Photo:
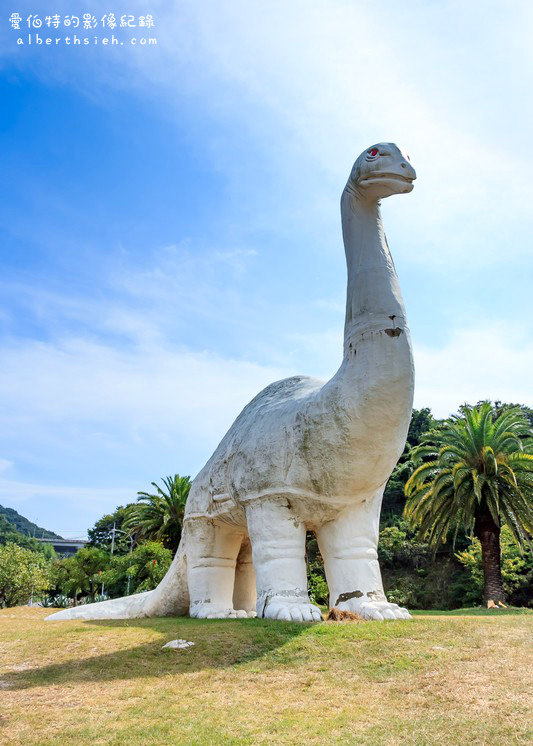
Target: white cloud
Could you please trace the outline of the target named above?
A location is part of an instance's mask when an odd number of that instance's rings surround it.
[[[81,534],[80,530],[39,517],[55,508],[57,515],[75,515],[77,523],[89,526],[103,513],[135,498],[136,490],[148,487],[149,481],[172,469],[194,474],[207,459],[242,407],[269,382],[294,373],[296,360],[298,372],[327,377],[333,373],[341,352],[341,329],[309,334],[288,333],[272,356],[280,364],[268,365],[174,345],[168,336],[145,333],[128,335],[138,327],[145,313],[141,305],[136,312],[111,303],[104,313],[99,304],[86,300],[79,306],[66,302],[56,307],[93,323],[86,336],[58,335],[46,342],[23,339],[5,345],[0,373],[0,426],[10,450],[0,462],[0,471],[10,468],[11,478],[0,478],[0,502],[22,509],[33,520],[66,535]],[[473,403],[483,398],[530,404],[530,372],[533,367],[533,348],[525,330],[487,321],[483,330],[472,328],[454,332],[444,347],[415,346],[416,387],[415,407],[430,406],[437,416],[447,416],[465,401]],[[126,345],[102,337],[103,319],[111,319],[106,329],[130,339]],[[282,344],[294,347],[294,354],[281,355]],[[45,483],[41,475],[49,470],[48,460],[53,469]],[[28,472],[38,475],[34,483],[28,477]]]
[[[242,406],[266,384],[282,376],[282,371],[239,360],[226,359],[209,352],[200,353],[176,350],[163,346],[138,346],[131,350],[124,350],[78,338],[66,338],[52,343],[28,342],[13,345],[4,352],[4,363],[0,372],[0,406],[4,422],[12,431],[29,431],[34,440],[38,435],[49,441],[67,435],[71,425],[128,440],[177,437],[178,433],[201,446],[221,435]]]
[[[436,416],[445,417],[455,412],[462,403],[474,404],[483,399],[498,400],[509,403],[532,405],[531,374],[533,367],[533,344],[525,329],[507,327],[499,323],[487,323],[483,328],[455,331],[446,346],[435,349],[425,346],[416,346],[415,351],[416,385],[415,390],[415,407],[430,406]]]
[[[331,375],[339,361],[342,341],[339,329],[313,334],[286,334],[286,344],[296,346],[298,354],[286,358],[290,365],[266,365],[222,356],[209,351],[195,351],[173,346],[164,338],[155,340],[148,335],[141,336],[134,344],[123,347],[92,338],[65,336],[46,342],[20,340],[5,347],[0,374],[0,406],[4,432],[9,431],[11,441],[37,451],[46,443],[46,448],[69,449],[72,438],[74,448],[81,449],[87,444],[106,449],[153,448],[155,444],[175,444],[182,463],[200,464],[202,456],[207,457],[243,406],[265,385],[294,372],[295,360],[303,358],[309,367],[301,372],[322,376]],[[445,346],[439,348],[417,345],[415,349],[416,383],[416,406],[430,406],[440,417],[456,411],[459,404],[487,398],[530,403],[530,372],[533,367],[533,348],[526,334],[516,328],[510,332],[503,324],[487,324],[483,330],[472,328],[454,332]],[[9,460],[1,459],[0,470],[12,466]],[[133,314],[127,327],[136,327],[137,319]]]
[[[132,500],[132,494],[130,490],[111,488],[98,488],[63,485],[47,485],[14,480],[0,479],[0,503],[4,498],[9,498],[10,502],[22,506],[27,500],[35,498],[40,499],[53,498],[67,498],[73,501],[88,501],[97,502],[100,509],[111,501],[122,502]]]
[[[13,462],[9,460],[4,458],[0,458],[0,473],[7,471],[9,468],[13,466]]]
[[[293,181],[291,202],[283,215],[278,204],[275,222],[291,224],[311,213],[317,226],[330,223],[330,209],[358,151],[375,140],[392,138],[409,147],[420,178],[412,197],[387,206],[392,225],[402,226],[398,233],[412,238],[397,248],[409,259],[446,268],[453,261],[460,261],[462,268],[501,262],[503,248],[506,259],[525,257],[530,248],[519,236],[533,229],[529,206],[533,197],[533,187],[528,175],[533,166],[528,125],[532,113],[531,82],[519,73],[531,56],[518,31],[531,13],[528,3],[516,3],[504,13],[479,1],[463,5],[454,0],[440,3],[414,2],[409,5],[332,2],[256,2],[198,3],[190,1],[171,8],[162,3],[154,6],[159,42],[157,53],[139,49],[127,54],[117,51],[113,65],[100,70],[108,82],[121,87],[131,86],[152,97],[155,89],[174,93],[163,97],[165,109],[181,117],[186,104],[208,112],[217,130],[205,142],[213,151],[214,167],[225,171],[228,181],[255,195],[260,221],[262,172],[254,172],[260,163],[275,172],[280,183]],[[239,161],[235,133],[246,133],[259,147],[247,147]]]
[[[457,411],[459,406],[465,402],[473,404],[482,399],[499,400],[509,403],[533,405],[531,385],[531,372],[533,368],[533,345],[525,329],[516,324],[511,330],[501,322],[486,320],[482,328],[472,326],[460,329],[452,329],[446,342],[438,347],[414,343],[414,356],[416,376],[415,389],[415,407],[420,408],[429,406],[437,417],[446,417]],[[342,346],[342,333],[339,329],[312,334],[289,334],[288,338],[298,345],[298,355],[308,360],[312,366],[313,371],[305,371],[326,379],[334,372]]]
[[[0,478],[0,503],[18,508],[31,519],[64,535],[81,534],[71,524],[90,526],[103,513],[135,499],[137,490],[149,488],[149,482],[167,473],[194,474],[201,468],[242,407],[267,384],[286,375],[287,371],[236,359],[224,358],[211,352],[196,352],[170,346],[167,342],[149,343],[144,339],[124,348],[87,338],[65,337],[44,343],[23,339],[4,348],[0,379],[0,424],[5,453],[13,458],[10,479]],[[2,459],[0,466],[9,466],[9,459]],[[57,515],[52,526],[50,514]]]
[[[250,258],[258,256],[258,251],[254,249],[235,249],[228,251],[216,251],[214,254],[214,258],[220,262],[226,263],[233,271],[236,277],[243,277],[247,269]]]
[[[85,538],[87,529],[103,514],[114,509],[119,503],[123,505],[135,499],[135,492],[130,489],[80,487],[75,485],[33,483],[0,478],[0,504],[13,508],[38,525],[58,533],[65,538]],[[49,516],[54,509],[58,517],[51,526]]]
[[[311,216],[317,229],[330,230],[333,206],[355,156],[372,141],[391,138],[409,147],[420,178],[412,197],[387,206],[391,227],[400,226],[397,233],[411,237],[396,248],[409,260],[445,268],[458,261],[463,269],[526,257],[530,245],[521,237],[533,231],[531,212],[533,155],[528,128],[532,113],[531,79],[523,73],[530,67],[531,51],[524,29],[529,27],[531,4],[518,1],[506,9],[477,0],[467,4],[452,0],[436,3],[417,0],[409,4],[323,0],[315,3],[247,0],[200,3],[184,0],[178,4],[151,2],[159,44],[154,48],[95,49],[82,59],[68,49],[56,74],[39,53],[39,73],[49,79],[58,74],[97,99],[104,84],[138,92],[167,115],[184,120],[184,112],[191,111],[191,136],[201,118],[207,117],[201,143],[212,155],[212,169],[224,172],[229,188],[255,205],[241,219],[289,227]],[[265,177],[277,180],[281,195],[290,194],[289,204],[276,204],[276,215],[263,189]],[[144,0],[132,0],[129,13],[145,13]],[[86,3],[95,14],[106,11],[101,0]]]

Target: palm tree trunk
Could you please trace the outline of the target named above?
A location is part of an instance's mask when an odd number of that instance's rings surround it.
[[[474,534],[479,540],[481,545],[484,580],[484,601],[505,602],[505,596],[502,583],[501,568],[500,527],[494,520],[489,510],[482,507],[476,512],[474,528]]]

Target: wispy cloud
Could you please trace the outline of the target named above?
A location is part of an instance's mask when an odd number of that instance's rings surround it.
[[[22,342],[5,349],[0,377],[0,396],[1,426],[10,436],[3,438],[5,451],[10,457],[2,460],[2,466],[11,465],[12,479],[0,481],[0,492],[10,503],[24,501],[37,516],[39,501],[46,499],[51,508],[54,497],[75,508],[76,516],[83,514],[89,526],[101,513],[104,502],[110,510],[113,502],[134,499],[136,491],[162,475],[178,471],[194,475],[208,457],[238,412],[265,385],[286,375],[286,371],[236,359],[222,358],[215,354],[173,349],[166,344],[140,342],[130,350],[78,338],[66,338],[47,342]],[[46,475],[49,486],[27,480],[33,473],[37,481]]]
[[[9,461],[10,460],[4,458],[0,458],[0,473],[2,473],[8,470],[13,464],[13,462]]]
[[[531,371],[533,367],[533,345],[527,329],[522,325],[515,325],[513,329],[496,321],[487,323],[483,329],[469,328],[454,332],[447,344],[438,348],[415,346],[416,375],[415,406],[422,407],[430,403],[436,415],[443,417],[455,412],[461,403],[474,404],[481,399],[499,400],[509,403],[531,403]]]
[[[0,504],[14,508],[42,527],[51,529],[65,538],[85,538],[88,527],[101,515],[119,505],[135,501],[136,495],[134,491],[126,488],[109,488],[81,487],[77,485],[31,483],[22,481],[0,478]],[[49,516],[55,513],[60,516],[51,527]]]
[[[460,4],[454,0],[441,3],[414,2],[407,8],[391,1],[380,4],[379,13],[371,2],[264,3],[235,0],[226,4],[182,2],[178,8],[156,3],[153,11],[158,20],[159,48],[152,53],[115,54],[112,65],[98,68],[110,85],[131,87],[151,96],[157,90],[170,90],[174,94],[163,98],[167,113],[182,116],[185,106],[203,108],[218,128],[207,141],[213,150],[214,165],[225,172],[230,186],[256,199],[256,219],[261,220],[261,197],[257,185],[275,170],[282,189],[293,189],[291,206],[285,217],[279,209],[275,221],[292,223],[302,209],[311,207],[315,226],[331,225],[328,213],[351,162],[361,148],[376,140],[394,138],[409,148],[420,177],[415,193],[404,203],[389,206],[391,226],[416,227],[410,242],[397,248],[411,260],[445,268],[453,260],[460,260],[464,270],[480,261],[497,264],[509,257],[524,257],[529,248],[519,237],[533,229],[530,207],[533,191],[527,175],[533,165],[528,126],[532,112],[531,96],[523,95],[512,86],[515,72],[531,58],[520,31],[532,13],[527,3],[517,2],[503,13],[483,2]],[[236,156],[238,147],[231,133],[236,127],[247,142],[247,167]],[[512,57],[501,51],[513,48]]]
[[[85,298],[79,307],[67,300],[55,308],[55,316],[75,310],[76,319],[82,317],[87,334],[56,333],[49,340],[19,339],[5,344],[0,375],[0,406],[2,431],[9,434],[9,448],[0,462],[0,468],[12,476],[0,479],[0,499],[15,507],[22,506],[36,522],[45,504],[67,514],[73,505],[79,521],[89,525],[105,510],[134,498],[136,491],[158,476],[176,470],[194,474],[203,465],[242,407],[269,382],[299,371],[327,378],[340,360],[341,328],[309,334],[290,332],[270,356],[280,364],[261,364],[205,350],[190,349],[172,340],[172,330],[154,315],[150,321],[159,332],[145,331],[144,308],[124,308],[119,301],[109,303],[104,313],[98,303]],[[431,406],[437,416],[448,416],[464,401],[473,402],[484,397],[519,402],[530,401],[529,373],[533,364],[533,348],[524,329],[509,330],[502,324],[488,322],[483,332],[473,327],[456,333],[441,347],[415,346],[417,380],[415,406]],[[42,483],[42,472],[48,473],[48,483]],[[114,333],[108,340],[102,330]]]
[[[261,187],[276,178],[279,193],[292,195],[285,211],[276,203],[275,225],[288,227],[312,213],[315,231],[331,231],[331,209],[351,163],[362,147],[377,140],[393,138],[409,148],[421,178],[410,200],[388,206],[391,227],[401,226],[400,235],[409,227],[410,241],[398,245],[398,251],[410,260],[445,269],[451,261],[460,261],[463,269],[473,269],[481,259],[485,265],[527,256],[528,246],[520,237],[532,233],[533,221],[529,208],[533,193],[528,174],[533,165],[528,126],[533,110],[532,97],[517,87],[518,72],[530,63],[531,54],[521,29],[527,28],[532,12],[527,2],[517,2],[503,11],[478,0],[467,5],[450,0],[441,3],[413,2],[407,8],[389,0],[377,7],[371,2],[269,2],[197,3],[185,0],[177,6],[152,2],[159,43],[155,49],[117,49],[104,56],[92,52],[85,62],[70,55],[60,74],[98,90],[106,86],[130,90],[146,97],[167,116],[183,118],[185,112],[194,110],[195,127],[201,111],[207,116],[204,144],[211,152],[213,169],[224,172],[228,189],[244,200],[242,220],[272,223],[272,201]],[[101,0],[86,4],[96,14],[105,10]],[[143,0],[132,0],[131,12],[144,12]],[[40,55],[43,76],[56,73]],[[83,65],[90,65],[91,75],[82,75]]]

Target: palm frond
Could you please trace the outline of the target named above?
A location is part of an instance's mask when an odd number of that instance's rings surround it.
[[[487,510],[497,526],[503,521],[508,524],[515,537],[523,537],[529,533],[533,524],[533,441],[529,424],[519,408],[504,409],[496,418],[491,402],[483,402],[476,406],[461,405],[460,413],[426,435],[420,445],[412,451],[414,464],[419,464],[405,485],[406,501],[404,515],[408,523],[415,528],[433,545],[445,540],[451,530],[456,537],[458,529],[473,530],[475,515]]]

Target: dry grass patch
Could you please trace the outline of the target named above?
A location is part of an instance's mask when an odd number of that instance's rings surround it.
[[[68,739],[91,744],[388,744],[530,743],[531,637],[533,615],[477,616],[417,616],[412,622],[396,621],[376,623],[304,625],[256,620],[221,620],[159,619],[116,622],[45,622],[46,610],[22,608],[0,612],[0,740],[7,744],[56,744]],[[161,650],[163,644],[176,637],[194,641],[196,646],[185,650]]]

